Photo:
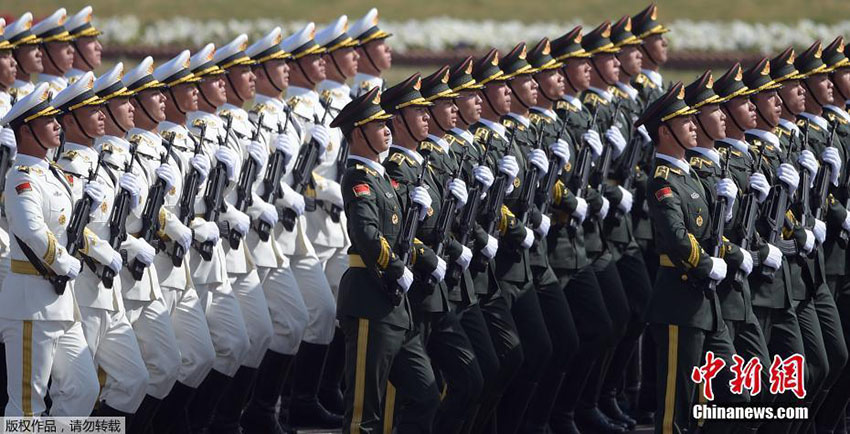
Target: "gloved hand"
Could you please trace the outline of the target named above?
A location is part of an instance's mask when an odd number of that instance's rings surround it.
[[[297,216],[303,215],[305,211],[305,201],[303,196],[295,191],[290,189],[286,189],[283,194],[282,201],[285,207],[291,209],[295,212]]]
[[[113,271],[116,275],[120,272],[123,265],[123,259],[121,255],[117,250],[113,250],[112,257],[110,263],[105,265]]]
[[[431,276],[435,279],[436,282],[440,282],[444,280],[446,269],[446,262],[441,258],[437,256],[437,267],[431,272]]]
[[[816,239],[818,244],[823,244],[826,236],[826,226],[824,221],[818,219],[814,219],[813,233]]]
[[[733,212],[733,207],[738,191],[736,184],[730,178],[723,178],[716,182],[716,191],[719,198],[721,197],[726,198],[727,203],[725,219],[727,221],[731,220]]]
[[[0,146],[4,146],[8,147],[12,151],[10,155],[12,157],[16,156],[16,151],[17,145],[16,140],[13,129],[6,127],[0,129]]]
[[[498,249],[499,244],[498,239],[488,234],[488,239],[486,245],[482,249],[480,253],[489,259],[492,259],[495,255]]]
[[[821,155],[823,162],[830,165],[832,169],[831,172],[831,181],[833,185],[838,186],[840,174],[842,163],[841,158],[838,151],[835,147],[828,147],[824,149]]]
[[[651,143],[652,140],[645,126],[646,125],[641,125],[637,128],[637,132],[641,135],[642,143],[644,146],[650,143]]]
[[[396,280],[404,293],[407,293],[411,286],[413,281],[413,275],[411,271],[405,266],[403,273],[401,277]]]
[[[83,190],[84,194],[90,197],[92,201],[90,212],[93,212],[100,207],[101,203],[105,200],[106,196],[104,186],[96,180],[91,181],[87,182]]]
[[[197,226],[194,230],[194,239],[201,243],[208,242],[216,243],[220,238],[220,234],[218,226],[215,222],[207,221]]]
[[[619,156],[623,151],[627,143],[618,126],[613,126],[605,132],[605,136],[608,141],[614,146],[614,157]]]
[[[766,199],[768,195],[770,190],[770,186],[764,175],[761,173],[752,173],[748,179],[750,188],[755,192],[756,198],[759,203],[763,203]]]
[[[254,203],[261,211],[259,217],[260,220],[264,222],[273,227],[277,223],[278,217],[277,211],[274,205],[267,203],[258,201]]]
[[[626,189],[621,186],[617,186],[623,196],[618,204],[618,208],[624,213],[628,213],[631,209],[633,204],[633,195],[630,191]]]
[[[409,192],[410,197],[412,202],[420,206],[420,210],[419,221],[424,220],[427,214],[428,209],[431,207],[432,200],[427,190],[422,186],[418,186]]]
[[[273,143],[276,150],[281,151],[285,155],[284,164],[285,166],[293,157],[298,151],[298,145],[293,138],[286,134],[278,134],[275,138]]]
[[[743,272],[746,277],[752,272],[753,266],[753,260],[752,256],[748,251],[742,250],[743,256],[743,260],[739,268]]]
[[[724,260],[720,258],[711,257],[712,265],[709,276],[713,280],[718,281],[722,281],[726,277],[727,271],[727,266]]]
[[[539,149],[532,149],[528,155],[529,163],[533,165],[538,168],[538,179],[544,177],[548,171],[548,167],[549,163],[548,159],[544,151]]]
[[[75,279],[79,274],[81,270],[81,262],[76,258],[73,257],[69,259],[68,265],[69,269],[64,275],[68,277],[71,280]]]
[[[811,253],[814,247],[815,243],[815,237],[811,230],[805,229],[804,231],[806,238],[803,247],[803,252],[807,254]]]
[[[543,214],[541,217],[541,221],[539,225],[534,229],[537,234],[541,236],[541,238],[546,237],[551,225],[551,221],[548,215]]]
[[[602,150],[602,145],[601,140],[598,133],[594,130],[589,130],[582,135],[582,139],[586,145],[591,146],[591,150],[594,158],[595,159],[601,156]]]
[[[602,200],[602,205],[600,209],[597,214],[597,216],[600,220],[604,220],[606,217],[609,211],[610,205],[610,203],[608,199],[603,197]]]
[[[256,163],[260,167],[264,166],[268,159],[268,151],[266,146],[261,143],[257,141],[251,141],[247,148],[249,155]]]
[[[178,223],[179,224],[170,225],[167,231],[167,235],[176,243],[183,247],[184,251],[188,252],[191,244],[192,238],[192,230],[186,226],[182,224]]]
[[[799,175],[792,165],[785,163],[781,163],[777,170],[777,176],[787,187],[789,191],[789,195],[793,194],[796,190],[798,186],[799,182]],[[810,188],[807,185],[806,188]]]
[[[155,169],[155,173],[158,178],[164,181],[166,191],[170,190],[176,183],[179,176],[179,172],[173,166],[168,163],[164,163]]]
[[[250,224],[250,217],[244,213],[235,209],[229,210],[229,214],[232,215],[231,224],[231,229],[245,236],[248,232]]]
[[[534,239],[534,232],[530,230],[526,227],[525,230],[525,236],[521,244],[521,247],[526,248],[526,249],[531,247],[533,243]]]
[[[506,155],[499,161],[498,166],[499,171],[504,174],[508,176],[508,184],[512,185],[514,180],[519,172],[519,167],[517,161],[515,157],[510,155]]]
[[[208,158],[204,155],[199,154],[192,157],[189,161],[193,168],[199,173],[200,177],[200,182],[203,183],[207,179],[210,169],[210,162]]]
[[[465,246],[462,246],[462,250],[460,255],[454,262],[459,265],[462,269],[462,270],[466,270],[470,264],[473,255],[471,249]]]
[[[798,163],[805,169],[809,172],[811,180],[815,177],[817,173],[819,168],[819,164],[817,160],[812,152],[808,150],[803,150],[798,157]]]
[[[569,161],[571,154],[569,145],[564,139],[559,139],[550,145],[551,150],[553,155],[557,156],[561,160],[561,164],[564,165]]]
[[[237,162],[239,159],[238,155],[232,149],[222,146],[216,150],[214,155],[217,161],[222,163],[225,167],[227,176],[229,181],[233,181],[235,178],[235,170]]]
[[[138,248],[135,258],[138,261],[146,267],[151,265],[155,257],[156,252],[155,248],[145,241],[144,239],[138,238],[135,243]],[[216,226],[216,231],[218,230]]]
[[[119,186],[128,192],[131,199],[130,208],[134,209],[138,206],[140,201],[141,185],[137,175],[132,172],[124,172],[119,179]]]
[[[771,244],[767,244],[768,249],[768,253],[766,257],[763,262],[763,265],[774,270],[778,270],[781,266],[782,258],[782,254],[780,250],[776,247]]]
[[[330,141],[330,131],[325,125],[315,124],[311,132],[313,140],[314,138],[321,146],[320,151],[323,156]]]
[[[468,193],[465,182],[458,178],[453,178],[448,185],[448,189],[451,194],[457,199],[457,208],[461,208],[467,203],[468,199]]]
[[[584,221],[587,215],[588,205],[584,198],[577,197],[577,206],[573,211],[571,215],[575,218],[581,223]]]
[[[321,182],[321,188],[316,188],[316,198],[323,201],[328,202],[340,208],[340,209],[344,208],[344,203],[342,197],[341,186],[337,183],[326,180]]]
[[[480,165],[473,168],[473,173],[474,179],[478,182],[482,184],[482,191],[485,191],[491,187],[494,181],[494,176],[488,166]]]

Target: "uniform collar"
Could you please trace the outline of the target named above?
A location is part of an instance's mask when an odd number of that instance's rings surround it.
[[[393,144],[389,146],[392,149],[397,149],[416,161],[416,162],[421,165],[425,159],[416,151],[412,150]]]
[[[617,82],[616,84],[617,88],[629,95],[630,99],[634,99],[638,96],[638,92],[635,88],[630,85],[626,83],[621,82]]]
[[[729,145],[736,150],[745,154],[748,155],[749,147],[744,141],[727,137],[718,141],[725,143]]]
[[[834,105],[825,105],[824,108],[829,110],[839,116],[843,118],[845,121],[850,122],[850,114],[845,110],[838,107]]]
[[[138,128],[134,128],[127,132],[127,138],[132,137],[137,135],[143,138],[151,147],[158,148],[162,141],[161,137],[158,133]]]
[[[544,108],[537,106],[532,107],[532,109],[536,112],[546,116],[547,117],[551,120],[556,120],[557,116],[553,110]]]
[[[470,144],[474,144],[474,137],[470,131],[462,129],[456,127],[451,129],[451,131],[455,133],[461,137],[467,142]]]
[[[44,169],[49,169],[49,164],[46,158],[40,158],[32,156],[26,154],[18,153],[15,159],[15,165],[19,165],[33,167],[38,167]]]
[[[324,80],[318,84],[317,89],[321,92],[326,91],[330,91],[334,98],[334,101],[341,99],[340,103],[348,101],[350,97],[351,89],[347,84],[338,82],[333,80]]]
[[[783,118],[779,118],[779,126],[780,126],[785,129],[792,133],[794,136],[798,135],[800,131],[798,126],[793,122]]]
[[[173,122],[165,120],[159,123],[157,127],[158,131],[163,132],[161,131],[185,130],[185,125],[177,124]]]
[[[49,74],[42,73],[38,73],[36,80],[38,82],[44,82],[57,85],[63,88],[68,86],[68,82],[65,77],[57,76]]]
[[[641,72],[649,78],[657,87],[662,88],[663,84],[663,79],[660,73],[656,71],[651,70],[647,69],[641,69]]]
[[[298,86],[288,86],[286,94],[287,98],[296,97],[300,97],[308,99],[315,103],[319,103],[319,96],[317,92],[313,90]]]
[[[525,127],[528,128],[530,125],[530,120],[526,117],[520,114],[509,112],[507,115],[519,122]]]
[[[383,177],[385,174],[385,168],[379,163],[375,161],[356,155],[349,155],[347,159],[360,162],[379,173]]]
[[[19,89],[24,89],[30,91],[34,88],[34,84],[32,82],[15,79],[12,88]]]
[[[269,106],[278,111],[284,111],[284,102],[280,98],[276,97],[267,96],[262,94],[257,93],[254,100],[256,104],[263,104]]]
[[[368,74],[359,72],[355,74],[354,80],[353,80],[356,86],[360,86],[364,82],[378,82],[382,81],[382,77],[378,77]]]
[[[128,141],[122,137],[118,137],[109,135],[103,135],[105,136],[98,137],[95,141],[95,148],[99,153],[103,145],[108,143],[110,144],[119,146],[128,151],[130,150],[130,145]]]
[[[217,114],[224,110],[234,113],[239,117],[245,116],[243,117],[247,120],[247,113],[242,107],[236,106],[230,103],[226,103],[217,109],[216,114]]]
[[[588,90],[593,92],[605,100],[606,102],[610,102],[612,100],[613,96],[611,93],[606,90],[590,86]]]
[[[801,116],[814,123],[818,126],[825,130],[829,130],[829,126],[827,120],[823,117],[806,112],[801,112],[800,115]]]
[[[445,151],[448,151],[450,147],[448,143],[443,137],[439,137],[432,134],[428,134],[428,139],[437,144]]]
[[[700,154],[711,161],[717,165],[721,164],[720,163],[720,156],[716,149],[712,149],[700,147],[695,147],[690,149],[694,152]]]
[[[89,154],[91,156],[96,159],[97,157],[97,151],[91,147],[76,143],[70,142],[66,142],[64,148],[67,151],[76,151],[79,153]]]
[[[660,159],[664,160],[670,163],[687,174],[689,174],[690,170],[690,165],[685,161],[656,151],[656,157]]]
[[[479,119],[479,123],[480,122],[503,138],[506,138],[506,130],[504,125],[489,120],[484,118]]]
[[[572,95],[568,95],[566,94],[561,98],[566,101],[570,104],[574,106],[577,110],[581,110],[583,107],[583,105],[578,97]]]
[[[746,134],[754,135],[765,141],[769,143],[778,149],[781,150],[780,142],[777,136],[771,132],[759,129],[751,129],[746,131]]]
[[[187,115],[187,125],[192,125],[196,119],[201,119],[208,123],[210,128],[218,128],[222,127],[221,118],[215,114],[203,111],[198,110],[198,111],[189,112]]]

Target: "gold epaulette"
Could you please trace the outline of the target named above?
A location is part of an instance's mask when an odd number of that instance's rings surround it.
[[[61,158],[67,159],[69,160],[73,160],[77,157],[78,153],[78,151],[72,150],[64,152],[61,156]]]
[[[376,177],[380,174],[375,170],[365,165],[361,164],[355,164],[355,169],[363,171],[367,173],[368,175]]]
[[[848,123],[846,119],[845,118],[830,110],[826,112],[827,117],[829,121],[834,122],[837,120],[840,124],[845,125]]]
[[[661,178],[666,180],[669,174],[670,170],[670,167],[661,165],[656,168],[654,176],[656,178]]]
[[[701,169],[704,164],[708,162],[699,157],[695,156],[690,159],[689,163],[691,167],[693,167],[697,169]]]
[[[596,105],[601,103],[605,106],[605,101],[593,92],[587,91],[585,94],[582,102],[590,106],[595,107]]]
[[[568,102],[563,100],[560,100],[556,102],[555,107],[556,109],[563,110],[569,110],[568,106],[572,106]]]
[[[512,128],[517,124],[511,119],[505,118],[501,120],[501,124],[507,128]]]
[[[438,145],[437,145],[427,140],[420,143],[419,149],[426,151],[432,152],[435,151],[440,154],[444,153],[442,146]]]
[[[413,159],[407,156],[400,152],[397,152],[389,157],[389,161],[398,164],[400,167],[405,161],[409,165],[413,166],[416,163]]]
[[[551,123],[552,121],[549,117],[541,114],[535,113],[532,112],[529,116],[529,120],[533,123],[541,123],[539,122]]]
[[[797,121],[798,128],[799,127],[805,127],[808,123],[808,127],[813,129],[815,131],[819,131],[822,129],[813,122],[809,122],[806,118],[802,118]]]
[[[32,167],[24,165],[20,165],[15,167],[16,170],[23,173],[30,173]]]
[[[490,129],[482,126],[482,127],[477,128],[474,134],[475,139],[485,143],[491,133]]]

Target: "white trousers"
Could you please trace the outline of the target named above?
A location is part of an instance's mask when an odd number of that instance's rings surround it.
[[[46,410],[44,398],[48,390],[48,381],[52,379],[49,391],[52,402],[50,416],[70,416],[81,417],[90,415],[98,396],[99,386],[95,366],[85,340],[80,322],[18,320],[0,319],[0,333],[5,344],[8,402],[5,409],[5,416],[42,416]]]
[[[233,293],[237,298],[248,336],[249,346],[241,364],[250,368],[258,368],[269,346],[273,333],[273,328],[268,305],[257,270],[255,269],[247,273],[229,273],[229,278],[233,289]]]
[[[303,336],[309,320],[308,310],[287,258],[283,268],[271,268],[261,267],[260,272],[262,279],[262,285],[268,306],[273,329],[273,333],[270,344],[269,349],[278,353],[292,355],[296,353]]]
[[[149,380],[146,393],[157,399],[165,398],[177,380],[180,363],[180,354],[177,341],[166,304],[163,299],[160,298],[152,301],[146,301],[124,300],[127,316],[135,332],[142,357],[148,370]]]
[[[167,287],[162,287],[163,298],[170,315],[173,328],[179,346],[180,358],[180,367],[178,372],[177,381],[192,388],[197,388],[212,368],[215,358],[215,349],[211,337],[206,317],[197,293],[194,288],[182,289]]]
[[[333,289],[329,284],[330,278],[335,276],[337,285],[344,269],[339,273],[340,261],[335,252],[342,249],[314,246],[316,254],[299,255],[290,257],[291,267],[308,311],[309,320],[303,337],[303,341],[314,344],[325,345],[329,344],[333,338],[336,316],[336,304]],[[347,268],[347,256],[345,256],[345,265]]]
[[[196,285],[196,289],[207,320],[208,327],[215,351],[215,360],[213,364],[213,369],[230,377],[234,376],[241,364],[250,346],[248,334],[238,301],[230,287],[231,283],[227,282]]]

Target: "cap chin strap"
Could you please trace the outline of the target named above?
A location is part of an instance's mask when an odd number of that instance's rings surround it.
[[[811,89],[809,85],[807,80],[803,80],[803,84],[808,92],[812,97],[817,104],[822,108],[825,104],[822,103]]]
[[[472,122],[469,122],[463,115],[463,110],[458,109],[458,115],[464,123],[468,126],[472,124]]]
[[[133,98],[137,101],[139,106],[142,110],[145,115],[146,115],[155,125],[159,123],[153,118],[145,107],[143,103],[136,94]]]
[[[48,59],[57,71],[61,71],[61,70],[56,63],[52,57],[46,43],[41,43],[41,44],[44,48],[44,50],[43,50],[46,55]]]
[[[793,116],[797,116],[796,115],[790,108],[785,101],[785,100],[780,94],[779,96],[783,106],[787,112]]]
[[[595,60],[595,57],[591,57],[591,63],[593,67],[597,74],[604,83],[609,86],[613,86],[615,84],[610,82],[609,82],[607,78],[603,75],[601,71],[598,67]]]
[[[295,63],[301,71],[305,79],[310,83],[314,89],[317,83],[311,79],[312,78],[308,75],[299,61],[296,61]]]
[[[411,139],[416,142],[419,142],[420,140],[416,138],[411,129],[406,119],[404,112],[400,112],[400,117]]]
[[[442,132],[443,134],[447,133],[448,129],[443,126],[440,122],[438,117],[434,115],[434,114],[431,107],[428,107],[428,111],[431,117],[434,121],[435,123]]]
[[[649,52],[650,51],[646,49],[645,45],[641,44],[641,49],[646,55],[655,65],[659,65],[659,64]]]
[[[713,141],[717,141],[718,139],[712,136],[704,126],[700,118],[700,116],[695,116],[695,117],[700,128],[707,137]]]
[[[728,109],[725,105],[721,105],[721,109],[725,112],[735,125],[741,132],[745,132],[747,130],[741,126],[736,119]]]
[[[529,110],[530,106],[524,102],[521,96],[520,98],[520,94],[514,90],[513,86],[511,85],[511,81],[508,81],[508,86],[516,97],[517,101],[527,110]]]
[[[775,127],[775,125],[771,125],[771,124],[766,118],[763,114],[758,105],[759,104],[754,104],[758,115],[766,125],[771,127]]]
[[[278,86],[267,69],[267,66],[266,66],[268,62],[263,62],[262,64],[262,68],[266,77],[268,81],[279,93],[283,93],[283,91],[282,87]]]
[[[123,127],[117,120],[111,110],[108,104],[105,104],[105,106],[107,113],[112,121],[122,133],[126,134],[129,131]]]
[[[367,59],[375,70],[377,71],[381,71],[381,69],[377,67],[370,54],[369,53],[368,48],[364,46],[363,49],[364,54],[366,55]]]
[[[539,90],[539,94],[541,95],[549,101],[553,103],[558,99],[552,98],[545,92],[544,87],[535,76],[534,80],[538,85]]]
[[[95,137],[91,136],[86,130],[82,123],[79,120],[77,116],[76,110],[72,110],[71,113],[75,121],[78,125],[82,133],[89,139],[93,141],[95,140]]]
[[[502,116],[501,115],[495,108],[491,102],[486,92],[486,88],[480,90],[485,100],[490,108],[493,112],[495,114],[498,116]]]
[[[171,87],[168,87],[168,91],[170,96],[173,101],[176,108],[182,115],[186,115],[188,113],[182,109],[179,104],[178,99],[174,96],[173,91]]]
[[[26,123],[27,128],[31,131],[31,133],[36,141],[36,142],[43,150],[47,151],[50,149],[45,146],[44,146],[32,127],[29,123]],[[64,142],[64,138],[60,138],[60,143]],[[64,135],[64,131],[62,130],[59,132]]]
[[[73,45],[75,49],[75,56],[79,55],[79,56],[82,60],[92,71],[95,69],[94,67],[85,56],[82,51],[78,48],[77,40],[73,40]]]
[[[568,84],[573,90],[577,95],[579,92],[578,88],[574,85],[569,77],[569,75],[565,70],[564,76]]]
[[[672,125],[667,122],[664,122],[664,125],[666,125],[674,138],[674,139],[679,147],[680,147],[685,151],[687,151],[688,147],[687,149],[681,142],[678,136],[674,131]]]
[[[374,152],[376,156],[381,154],[373,147],[373,146],[367,135],[363,126],[358,126],[357,128],[359,129],[365,140],[368,147]]]
[[[208,105],[214,109],[216,108],[216,105],[212,104],[206,96],[202,89],[200,84],[196,83],[200,95]]]
[[[840,90],[840,86],[835,85],[834,88],[838,93],[841,96],[842,100],[846,102],[848,99],[846,95]]]
[[[13,57],[15,60],[18,67],[23,73],[28,75],[32,74],[32,73],[28,71],[23,67],[23,63],[20,60],[17,55],[18,51],[13,49],[12,52]]]
[[[348,78],[347,77],[342,71],[337,62],[335,59],[335,57],[332,52],[327,54],[331,59],[335,69],[336,69],[340,76],[344,79]]]
[[[246,99],[242,97],[242,96],[235,85],[234,85],[232,81],[229,73],[228,72],[225,76],[231,88],[234,92],[236,96],[240,101],[240,103],[246,101]]]

